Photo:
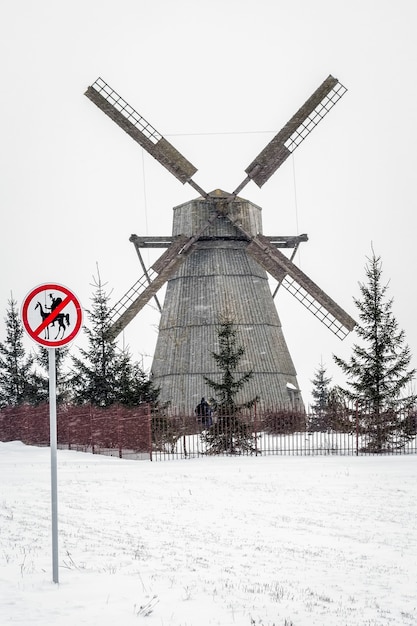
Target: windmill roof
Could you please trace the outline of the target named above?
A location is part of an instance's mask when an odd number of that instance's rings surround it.
[[[210,198],[211,197],[220,198],[227,198],[232,196],[232,194],[228,192],[226,192],[220,189],[216,189],[209,193]]]

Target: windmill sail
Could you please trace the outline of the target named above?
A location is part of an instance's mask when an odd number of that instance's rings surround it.
[[[251,179],[260,187],[268,180],[289,156],[318,124],[345,93],[347,90],[337,79],[330,75],[318,88],[245,170],[248,176],[235,191],[235,194],[239,193]]]
[[[268,239],[259,233],[248,245],[247,250],[260,264],[270,274],[275,278],[311,312],[341,339],[345,338],[348,333],[352,331],[356,324],[355,320],[348,314],[329,296],[281,252],[272,245]]]
[[[112,335],[117,336],[124,329],[159,290],[177,269],[181,263],[185,260],[185,253],[188,249],[185,244],[191,239],[184,236],[176,239],[154,264],[129,290],[113,308],[110,313],[110,319],[112,323],[111,329]]]
[[[111,312],[111,319],[113,323],[111,329],[112,333],[116,336],[130,323],[137,314],[172,276],[183,262],[194,244],[217,217],[217,213],[211,209],[211,214],[204,220],[196,234],[189,236],[179,234],[175,236],[165,252],[159,257],[150,270],[145,272],[142,278],[138,280],[113,308]],[[152,280],[151,271],[156,275]],[[212,202],[208,204],[212,209]],[[136,236],[130,238],[135,240]]]
[[[191,182],[191,177],[197,172],[197,168],[193,165],[148,122],[125,101],[122,97],[99,77],[86,91],[85,95],[158,161],[182,183]],[[205,194],[203,190],[198,189],[200,193]],[[192,180],[192,186],[196,186]]]

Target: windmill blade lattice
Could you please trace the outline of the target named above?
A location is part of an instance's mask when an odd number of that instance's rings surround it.
[[[159,290],[178,268],[181,263],[185,260],[185,254],[188,250],[190,246],[186,246],[187,242],[190,243],[190,238],[184,237],[177,238],[159,258],[153,265],[124,295],[110,312],[111,332],[115,336],[122,332],[138,313],[156,294]]]
[[[302,304],[339,338],[343,339],[352,331],[356,324],[355,320],[348,314],[314,282],[282,253],[271,245],[266,237],[259,235],[250,242],[247,249],[250,254],[275,278]]]
[[[288,157],[302,142],[327,114],[346,92],[347,90],[337,79],[330,75],[277,134],[245,170],[248,176],[233,193],[238,194],[251,179],[260,187],[269,179]]]
[[[214,211],[203,223],[196,234],[191,236],[177,235],[166,250],[133,286],[129,290],[113,308],[110,317],[112,322],[111,331],[115,337],[122,332],[138,313],[174,274],[190,252],[194,244],[218,216]]]
[[[208,195],[191,179],[198,169],[193,165],[147,121],[102,79],[98,78],[85,92],[86,96],[107,115],[179,180],[184,184],[188,183],[204,196]]]

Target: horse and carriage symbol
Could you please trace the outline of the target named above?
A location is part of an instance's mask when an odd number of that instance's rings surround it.
[[[45,339],[49,340],[49,326],[55,327],[55,321],[58,325],[58,330],[54,340],[64,337],[66,331],[70,326],[70,317],[68,313],[58,313],[45,328]],[[55,297],[51,292],[49,295],[51,299],[51,305],[44,308],[41,302],[37,301],[35,309],[39,309],[42,320],[45,321],[51,314],[62,302],[62,297]]]

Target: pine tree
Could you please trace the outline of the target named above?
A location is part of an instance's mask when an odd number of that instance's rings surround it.
[[[133,361],[130,353],[128,349],[124,349],[119,356],[117,382],[116,390],[117,396],[117,400],[120,404],[128,406],[135,406],[143,402],[147,402],[154,405],[157,401],[160,390],[155,388],[152,382],[140,366],[138,362]]]
[[[95,290],[92,297],[92,309],[87,311],[87,317],[91,324],[91,328],[84,326],[84,331],[88,341],[88,349],[80,349],[81,358],[72,356],[72,371],[70,377],[73,399],[78,404],[91,403],[97,406],[105,407],[114,404],[117,400],[116,382],[119,369],[119,362],[115,337],[111,332],[111,326],[109,302],[110,295],[106,293],[99,274],[94,279],[93,286]]]
[[[7,314],[5,318],[6,328],[6,338],[4,342],[0,343],[0,402],[2,406],[15,406],[25,403],[34,404],[38,404],[42,398],[38,391],[37,380],[33,370],[33,357],[27,355],[23,343],[24,330],[18,314],[17,303],[12,296],[8,302]]]
[[[356,328],[357,335],[363,340],[362,345],[354,345],[352,357],[347,361],[334,355],[335,361],[347,376],[349,388],[344,390],[346,397],[353,403],[357,403],[362,411],[370,439],[368,448],[373,451],[381,452],[385,449],[403,445],[407,435],[405,414],[415,405],[416,395],[406,391],[415,377],[415,369],[410,368],[411,354],[409,347],[405,343],[405,333],[400,329],[392,310],[393,298],[387,298],[388,285],[381,285],[382,267],[381,259],[373,254],[365,267],[367,283],[360,283],[361,298],[353,300],[359,311],[360,324]]]
[[[329,386],[332,378],[326,376],[327,371],[322,361],[314,373],[314,377],[311,381],[313,385],[312,396],[315,402],[310,406],[315,414],[323,414],[327,408],[328,404]]]
[[[65,370],[65,364],[69,351],[69,347],[63,346],[55,349],[55,358],[56,370],[55,375],[57,388],[56,393],[56,400],[59,405],[70,400],[70,388],[68,374]],[[35,373],[38,383],[39,393],[46,402],[49,398],[49,350],[41,346],[35,356],[35,363],[41,367],[41,371]]]
[[[69,378],[69,384],[74,402],[78,404],[91,403],[97,406],[106,407],[116,403],[131,406],[144,402],[155,402],[159,393],[152,384],[137,362],[133,362],[130,352],[126,349],[119,351],[115,337],[111,330],[111,311],[109,305],[109,297],[99,275],[94,280],[95,289],[92,299],[92,308],[86,313],[92,328],[85,326],[84,330],[88,340],[88,349],[80,349],[81,357],[72,356],[72,371]]]
[[[312,416],[310,423],[310,430],[326,430],[329,426],[328,421],[330,384],[332,379],[331,377],[326,376],[327,371],[322,361],[314,373],[314,378],[311,380],[313,387],[311,392],[314,402],[311,406]]]
[[[221,374],[220,382],[205,376],[204,380],[215,393],[215,397],[211,399],[211,404],[217,416],[217,420],[209,429],[202,433],[202,439],[206,444],[208,454],[228,453],[233,454],[239,454],[243,452],[254,452],[255,437],[241,415],[242,409],[251,407],[256,403],[257,397],[240,405],[237,401],[237,395],[244,386],[253,376],[252,370],[239,376],[236,375],[239,364],[245,353],[244,346],[237,346],[237,332],[231,319],[221,321],[218,328],[219,352],[212,352],[212,355]]]

